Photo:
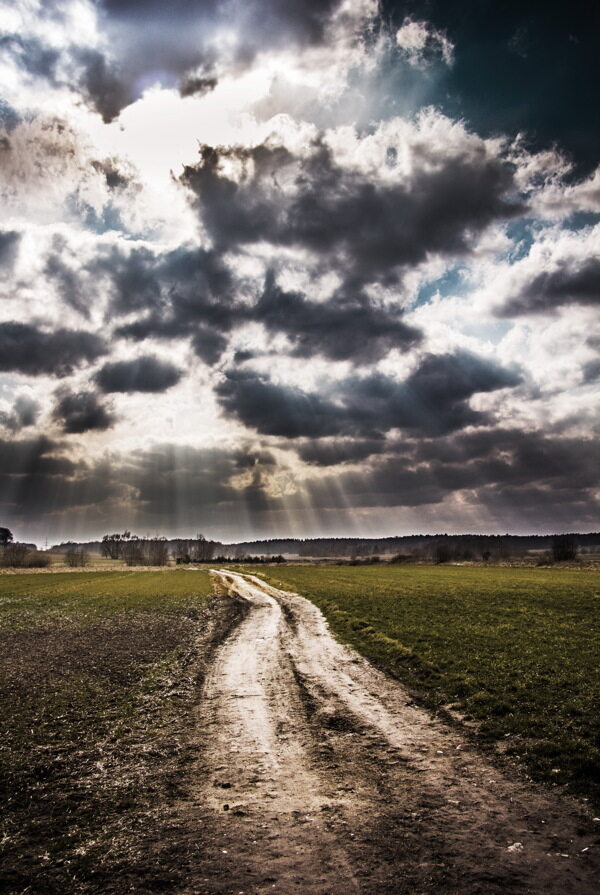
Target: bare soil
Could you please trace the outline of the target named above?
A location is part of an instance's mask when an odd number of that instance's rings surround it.
[[[597,892],[600,875],[599,827],[582,805],[529,783],[481,754],[462,732],[416,705],[404,689],[332,637],[318,609],[304,598],[274,589],[255,577],[224,571],[215,573],[233,598],[245,604],[246,615],[215,653],[197,709],[194,738],[199,752],[176,812],[185,821],[188,876],[181,895],[268,893],[411,893],[493,894],[502,892],[592,895]]]

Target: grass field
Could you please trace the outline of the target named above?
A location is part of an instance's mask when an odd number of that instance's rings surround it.
[[[0,575],[0,770],[3,810],[0,822],[0,857],[3,891],[37,893],[108,891],[114,879],[136,873],[136,859],[127,843],[140,842],[140,817],[146,815],[145,825],[168,780],[167,770],[178,763],[186,708],[196,692],[192,672],[195,641],[212,588],[206,571],[134,572]]]
[[[62,572],[0,575],[0,773],[1,781],[0,856],[3,891],[28,895],[111,892],[113,884],[162,892],[184,884],[177,878],[166,879],[160,857],[164,805],[172,803],[186,758],[186,737],[198,684],[199,658],[210,645],[201,635],[207,628],[211,583],[207,571],[169,570],[162,571]],[[325,613],[335,633],[397,676],[433,705],[452,705],[477,724],[479,737],[520,758],[534,778],[560,783],[600,804],[600,678],[598,658],[600,572],[462,567],[348,567],[280,566],[257,570],[276,585],[308,595]]]
[[[451,706],[476,723],[480,740],[499,745],[504,751],[521,759],[534,779],[563,784],[600,804],[600,572],[443,566],[333,567],[290,566],[271,570],[264,576],[277,586],[307,595],[322,609],[335,633],[421,694],[429,704]]]

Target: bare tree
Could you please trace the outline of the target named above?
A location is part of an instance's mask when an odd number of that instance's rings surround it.
[[[122,546],[122,550],[121,554],[123,558],[128,566],[142,565],[146,565],[148,561],[144,540],[136,537],[130,537]]]
[[[149,565],[156,566],[162,566],[167,565],[169,556],[169,550],[167,541],[165,537],[157,538],[159,537],[147,541],[148,561]]]
[[[132,536],[130,531],[126,531],[121,534],[117,533],[103,535],[101,546],[102,556],[112,559],[118,559],[122,557],[124,549],[129,540],[131,540]]]
[[[214,554],[216,543],[212,541],[207,541],[203,534],[198,534],[196,538],[192,543],[190,554],[193,561],[203,562],[204,561],[210,561]]]

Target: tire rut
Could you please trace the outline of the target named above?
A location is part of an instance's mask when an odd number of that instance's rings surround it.
[[[188,810],[199,824],[202,856],[187,893],[296,893],[340,895],[344,893],[452,893],[470,895],[506,892],[595,895],[599,868],[597,830],[579,805],[522,780],[480,754],[459,732],[415,705],[404,689],[332,637],[319,610],[304,598],[275,589],[254,576],[221,571],[213,575],[230,596],[244,604],[246,614],[215,653],[206,677],[197,715],[196,735],[203,749]]]

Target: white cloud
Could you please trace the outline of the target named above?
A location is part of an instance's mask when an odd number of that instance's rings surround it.
[[[426,21],[420,21],[406,17],[402,25],[396,34],[396,43],[410,65],[416,68],[422,68],[427,66],[436,58],[441,58],[447,66],[452,66],[454,59],[454,45],[445,34]]]

